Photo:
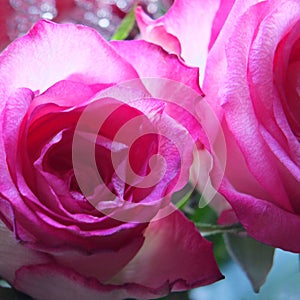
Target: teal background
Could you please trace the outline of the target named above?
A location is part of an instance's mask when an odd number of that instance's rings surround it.
[[[291,253],[276,249],[274,259],[273,267],[259,293],[255,294],[252,290],[250,283],[245,274],[235,262],[231,261],[220,267],[222,272],[226,278],[212,285],[199,288],[191,291],[189,297],[192,300],[256,300],[300,300],[300,267],[298,254]]]

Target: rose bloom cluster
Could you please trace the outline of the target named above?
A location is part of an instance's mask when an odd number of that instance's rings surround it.
[[[21,291],[39,300],[70,299],[150,299],[212,283],[223,278],[213,256],[212,244],[203,238],[197,229],[171,202],[171,195],[185,186],[191,179],[218,213],[220,224],[241,223],[250,236],[263,243],[296,253],[300,252],[300,215],[299,78],[300,3],[296,0],[245,1],[241,0],[177,0],[165,15],[154,20],[139,6],[135,12],[142,40],[108,42],[91,27],[40,21],[24,36],[11,43],[0,55],[0,85],[1,125],[0,198],[1,239],[0,248],[0,276]]]
[[[219,222],[225,224],[241,222],[249,234],[257,240],[272,246],[299,253],[300,249],[300,194],[299,99],[299,80],[300,2],[294,0],[254,1],[186,1],[176,1],[167,14],[158,20],[152,20],[139,9],[137,13],[137,19],[144,39],[160,45],[170,52],[181,56],[189,66],[200,66],[202,86],[207,101],[218,115],[222,126],[222,134],[226,139],[227,159],[223,181],[219,184],[220,163],[219,138],[220,133],[216,132],[215,145],[207,156],[212,188],[218,189],[220,194],[210,203],[221,213]],[[203,185],[199,182],[199,190],[203,189]]]
[[[60,24],[41,20],[29,32],[9,45],[0,56],[1,152],[0,171],[0,229],[1,233],[0,254],[0,276],[18,290],[36,299],[44,300],[65,299],[119,299],[132,298],[143,299],[158,298],[173,291],[180,291],[215,282],[223,277],[215,263],[212,244],[202,237],[195,226],[171,202],[171,196],[188,182],[194,147],[201,135],[201,127],[194,112],[203,95],[198,82],[199,72],[197,68],[187,66],[175,55],[170,55],[160,47],[141,40],[133,41],[108,42],[94,29],[82,25]]]

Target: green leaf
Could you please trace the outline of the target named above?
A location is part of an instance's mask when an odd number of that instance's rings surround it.
[[[112,37],[111,40],[125,40],[128,36],[132,30],[134,26],[135,22],[135,6],[133,9],[128,12],[128,13],[122,21],[122,22]]]
[[[274,248],[261,243],[252,238],[247,235],[228,233],[224,234],[224,239],[226,247],[230,255],[241,267],[245,272],[252,285],[254,291],[258,293],[260,288],[264,283],[269,272],[273,264]]]
[[[185,205],[182,209],[190,220],[191,220],[195,223],[198,222],[211,224],[215,224],[217,221],[218,216],[217,215],[213,209],[208,205],[199,207],[199,200],[201,197],[201,195],[196,189],[192,191],[190,198],[188,202],[188,205]]]
[[[217,265],[220,267],[225,264],[231,260],[231,258],[229,255],[225,246],[224,240],[222,235],[220,234],[216,234],[218,235],[211,235],[204,237],[208,240],[213,243],[214,256],[217,262]]]

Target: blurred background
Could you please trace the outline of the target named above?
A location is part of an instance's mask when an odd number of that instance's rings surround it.
[[[125,16],[132,8],[137,1],[135,0],[0,0],[0,51],[11,41],[27,32],[35,22],[42,18],[54,21],[60,23],[64,23],[69,22],[79,24],[84,24],[92,27],[99,31],[106,39],[110,39]],[[174,0],[139,0],[138,3],[152,16],[156,18],[164,14],[171,5]],[[137,31],[137,30],[132,32],[131,39]]]

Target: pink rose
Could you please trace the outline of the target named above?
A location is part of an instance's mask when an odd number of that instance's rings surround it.
[[[197,83],[198,70],[184,65],[173,55],[169,55],[159,47],[143,41],[106,42],[94,29],[68,24],[62,25],[40,20],[27,35],[13,42],[0,56],[1,141],[0,192],[1,241],[0,246],[0,275],[19,290],[41,300],[68,299],[121,299],[132,297],[143,299],[155,298],[169,293],[211,283],[222,278],[214,259],[211,244],[202,238],[195,226],[169,203],[173,192],[182,188],[188,180],[194,144],[199,137],[199,124],[192,113],[202,94]]]
[[[155,41],[168,49],[178,39],[181,49],[173,47],[173,51],[181,55],[189,64],[205,67],[203,88],[206,98],[220,118],[227,146],[227,162],[224,179],[218,190],[230,203],[238,219],[244,226],[250,235],[260,241],[289,251],[300,252],[300,189],[299,104],[299,72],[300,2],[295,0],[279,1],[190,1],[189,5],[194,9],[189,9],[185,1],[178,0],[166,16],[154,22],[138,10],[138,18],[142,33],[146,39],[154,41],[154,31],[165,29],[165,36],[172,34],[165,42]],[[212,183],[218,171],[219,154],[214,153],[214,165],[210,172]],[[221,214],[220,222],[228,219],[230,211]],[[211,3],[209,10],[203,10]]]

